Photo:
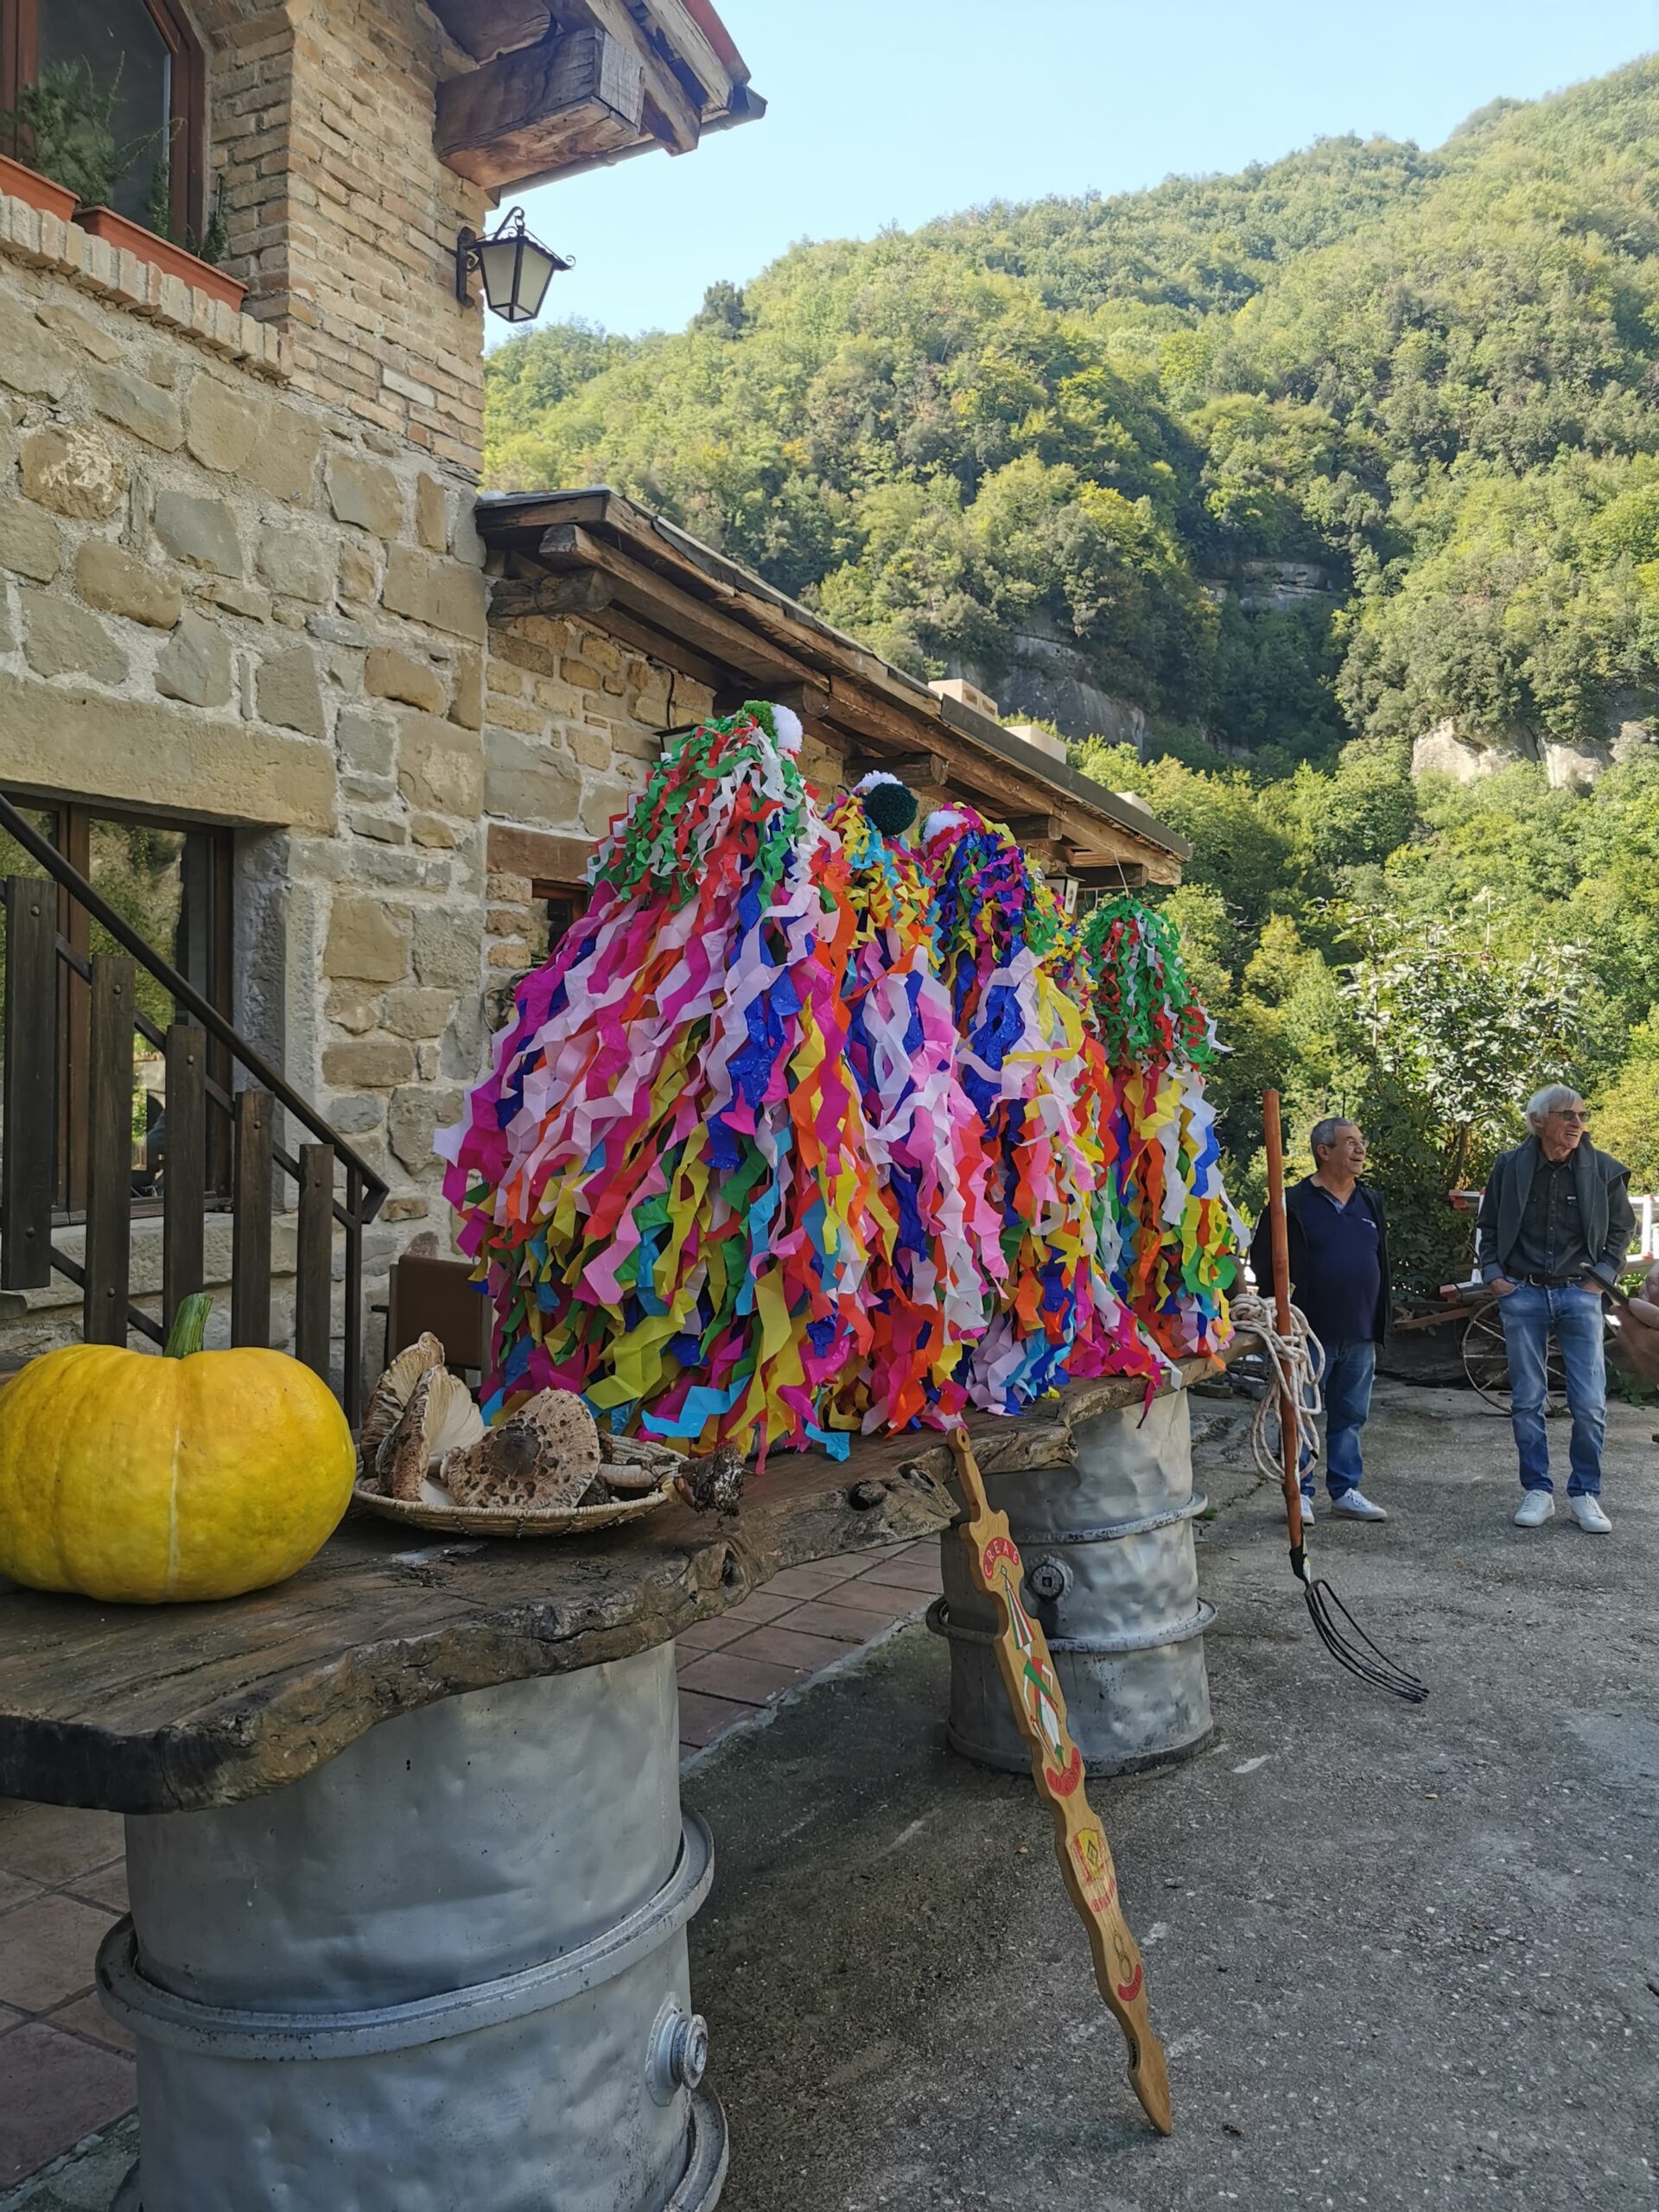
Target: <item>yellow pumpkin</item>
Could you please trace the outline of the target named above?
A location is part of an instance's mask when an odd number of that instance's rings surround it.
[[[206,1351],[199,1348],[210,1300],[203,1295],[183,1300],[164,1358],[111,1346],[72,1345],[31,1360],[0,1393],[0,1572],[36,1589],[78,1592],[106,1601],[149,1603],[231,1598],[285,1580],[311,1559],[340,1522],[351,1496],[356,1458],[348,1423],[327,1386],[311,1370],[283,1353],[256,1349]]]

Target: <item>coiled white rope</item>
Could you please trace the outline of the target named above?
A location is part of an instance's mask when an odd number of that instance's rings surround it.
[[[1258,1471],[1276,1484],[1283,1482],[1283,1458],[1280,1431],[1280,1409],[1287,1395],[1294,1409],[1300,1469],[1304,1478],[1318,1463],[1322,1451],[1318,1423],[1322,1407],[1321,1383],[1326,1363],[1325,1350],[1300,1309],[1291,1305],[1291,1334],[1281,1336],[1274,1301],[1249,1293],[1235,1295],[1230,1301],[1230,1315],[1238,1329],[1258,1336],[1272,1374],[1272,1386],[1256,1408],[1250,1440]]]

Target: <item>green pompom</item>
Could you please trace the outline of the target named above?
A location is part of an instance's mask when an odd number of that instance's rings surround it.
[[[900,782],[874,784],[861,795],[867,817],[874,827],[887,837],[901,836],[914,823],[919,804],[915,795]]]

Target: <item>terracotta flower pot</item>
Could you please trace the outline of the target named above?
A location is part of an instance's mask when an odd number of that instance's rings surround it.
[[[0,191],[67,222],[73,217],[76,205],[76,195],[41,173],[10,157],[0,154]]]
[[[92,235],[118,250],[129,251],[196,289],[205,292],[239,312],[246,288],[234,278],[105,206],[80,208],[74,219]]]

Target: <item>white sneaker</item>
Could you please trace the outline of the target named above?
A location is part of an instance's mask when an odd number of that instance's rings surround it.
[[[1588,1533],[1609,1533],[1612,1526],[1610,1520],[1595,1496],[1586,1494],[1570,1496],[1567,1503],[1580,1528]]]
[[[1315,1520],[1313,1498],[1308,1492],[1302,1492],[1300,1499],[1300,1516],[1303,1525],[1311,1525]]]
[[[1387,1510],[1366,1497],[1357,1487],[1351,1487],[1333,1499],[1332,1509],[1333,1513],[1365,1521],[1384,1521],[1389,1517]]]
[[[1553,1517],[1555,1510],[1554,1497],[1549,1491],[1529,1490],[1514,1516],[1515,1525],[1528,1528],[1539,1527]]]

